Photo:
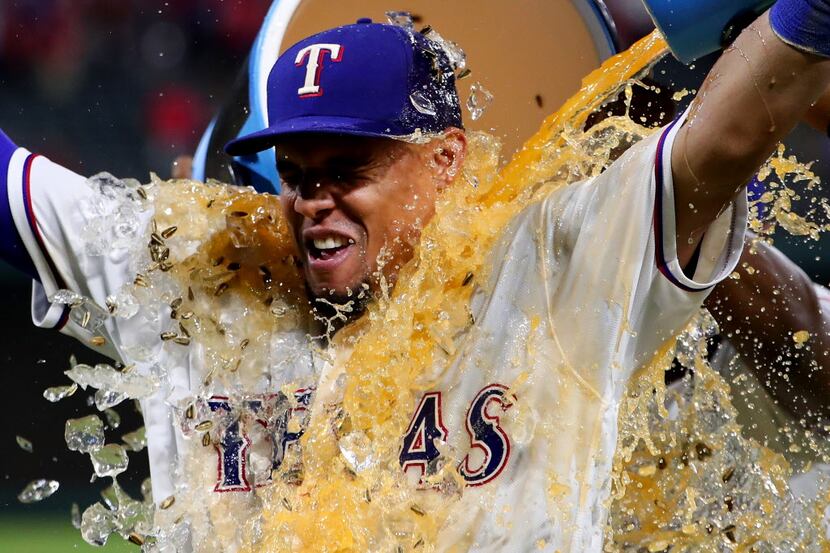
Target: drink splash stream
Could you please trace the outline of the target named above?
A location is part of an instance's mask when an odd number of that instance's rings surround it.
[[[399,465],[399,448],[416,400],[449,368],[473,322],[469,306],[474,289],[488,280],[488,254],[506,225],[526,206],[560,187],[600,174],[622,150],[653,132],[625,117],[611,117],[585,131],[587,118],[621,90],[629,101],[638,78],[667,50],[664,42],[654,33],[585,78],[582,89],[546,122],[504,168],[497,139],[473,132],[462,176],[439,198],[434,219],[424,228],[413,260],[403,267],[393,291],[384,285],[363,316],[333,335],[314,318],[295,262],[292,238],[280,214],[279,198],[219,184],[156,180],[139,195],[154,203],[155,220],[148,232],[149,248],[138,257],[136,282],[127,291],[145,312],[155,310],[171,321],[161,338],[165,351],[198,354],[202,374],[191,375],[191,397],[173,403],[185,443],[180,489],[156,511],[156,529],[141,528],[147,551],[165,551],[166,544],[191,540],[197,551],[232,550],[242,541],[245,551],[433,551],[448,510],[465,491],[457,469],[460,454],[436,443],[443,460],[428,469],[425,484],[435,493],[421,493],[406,477]],[[607,543],[608,551],[751,551],[748,535],[774,540],[763,516],[787,513],[786,461],[741,437],[729,401],[729,386],[697,356],[693,356],[696,384],[677,403],[680,416],[668,417],[663,374],[676,350],[672,341],[638,374],[620,411],[620,434]],[[259,439],[267,448],[250,447],[248,465],[257,468],[245,494],[215,494],[215,448],[233,432],[298,432],[302,425],[306,431],[291,447]],[[310,410],[301,405],[295,368],[309,364],[343,367],[344,375],[320,380]],[[818,543],[815,534],[787,526],[786,543]],[[803,172],[803,166],[779,156],[769,174]],[[226,409],[210,410],[209,397],[228,396]],[[694,345],[706,336],[693,330],[707,325],[699,321],[690,326]],[[716,474],[725,486],[715,487],[700,475]],[[751,470],[735,468],[740,459],[752,459]],[[725,484],[738,482],[749,483],[734,493]],[[550,489],[551,501],[563,501],[557,489]],[[792,224],[794,216],[767,215]],[[251,401],[267,396],[253,413]],[[276,450],[281,463],[270,471]],[[724,506],[729,492],[733,509]],[[119,312],[115,298],[109,311]]]

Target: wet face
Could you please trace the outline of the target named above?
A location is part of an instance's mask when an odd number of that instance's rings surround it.
[[[342,301],[367,287],[373,290],[377,288],[381,275],[393,284],[401,266],[410,259],[423,227],[433,215],[436,195],[453,180],[461,165],[466,144],[462,130],[450,129],[445,136],[426,144],[418,145],[387,139],[308,134],[287,138],[277,146],[277,166],[282,182],[282,208],[296,240],[306,281],[313,295]]]

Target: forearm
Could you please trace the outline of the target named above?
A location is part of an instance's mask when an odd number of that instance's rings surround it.
[[[706,302],[706,306],[717,320],[722,333],[736,348],[739,354],[769,392],[792,414],[812,425],[822,420],[830,420],[830,313],[822,313],[814,285],[806,274],[776,249],[760,242],[751,247],[748,240],[737,272],[739,279],[728,279],[717,286]],[[810,334],[806,342],[800,344],[795,340],[804,337],[799,331],[806,331]]]
[[[722,56],[712,70],[693,105],[687,123],[680,131],[672,153],[672,165],[675,185],[678,241],[682,263],[688,260],[706,227],[766,160],[776,146],[804,116],[808,109],[830,85],[830,60],[803,52],[785,43],[774,34],[766,14],[753,23]]]

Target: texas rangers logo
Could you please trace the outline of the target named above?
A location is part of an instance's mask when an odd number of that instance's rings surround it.
[[[320,43],[310,45],[303,48],[298,51],[295,61],[295,65],[300,68],[304,63],[306,68],[304,85],[298,89],[298,94],[301,98],[316,97],[322,96],[323,92],[323,88],[320,84],[321,75],[325,54],[329,54],[331,62],[341,62],[344,48],[339,44]]]

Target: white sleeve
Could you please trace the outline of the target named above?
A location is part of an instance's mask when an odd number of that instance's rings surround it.
[[[711,289],[734,270],[741,254],[748,211],[744,192],[708,227],[699,249],[699,258],[693,276],[686,275],[678,263],[675,224],[675,206],[670,154],[682,119],[634,146],[600,176],[553,193],[543,206],[546,247],[560,268],[560,279],[568,293],[558,295],[557,302],[577,312],[608,312],[609,306],[623,322],[623,328],[632,329],[635,338],[625,343],[634,365],[649,360],[659,346],[679,331],[698,309]],[[610,329],[598,314],[590,325],[598,331]],[[562,305],[556,305],[562,318]]]
[[[112,326],[107,324],[102,333],[107,340],[103,347],[90,344],[91,333],[72,321],[66,305],[49,303],[48,298],[58,290],[67,289],[90,298],[103,307],[107,296],[115,293],[135,276],[130,266],[131,252],[129,248],[99,252],[90,251],[90,237],[97,233],[97,241],[112,240],[106,233],[114,227],[96,228],[95,223],[114,214],[110,200],[87,184],[86,178],[22,148],[17,148],[10,157],[5,181],[11,215],[20,238],[37,272],[37,280],[33,284],[32,318],[37,327],[57,329],[80,340],[86,345],[114,359],[121,357],[112,343]],[[145,230],[151,216],[150,209],[135,210],[137,229]],[[133,239],[136,243],[144,232],[136,232]]]

